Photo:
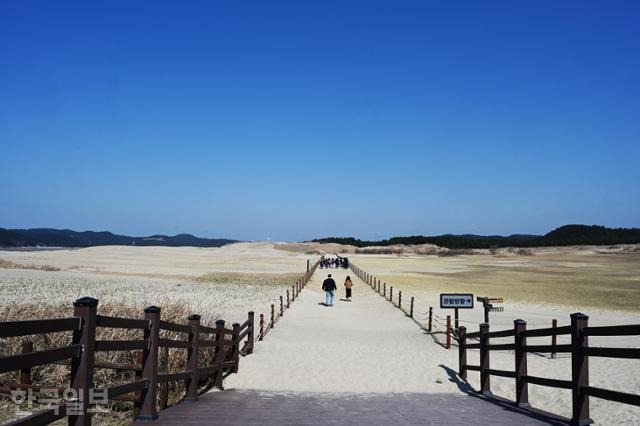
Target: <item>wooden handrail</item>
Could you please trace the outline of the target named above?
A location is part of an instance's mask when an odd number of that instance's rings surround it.
[[[515,335],[515,330],[513,329],[509,329],[507,330],[499,331],[487,333],[487,338],[495,338],[506,337],[510,337]]]
[[[0,357],[0,373],[9,372],[41,365],[50,364],[59,361],[79,357],[82,351],[82,346],[78,344],[71,344],[73,345],[63,347],[15,355]]]
[[[144,330],[150,328],[150,323],[148,320],[140,319],[134,319],[115,317],[96,315],[96,325],[99,327],[120,328],[131,329],[140,329]]]
[[[529,383],[542,386],[559,388],[566,389],[571,389],[572,385],[572,382],[568,380],[559,380],[555,379],[538,377],[534,376],[528,376],[528,375],[524,378],[527,383]]]
[[[63,318],[61,319],[29,320],[25,321],[18,321],[0,322],[0,338],[4,338],[15,337],[38,334],[45,334],[55,332],[70,331],[79,330],[81,327],[81,318]]]
[[[164,338],[160,338],[158,343],[160,348],[161,347],[180,348],[189,348],[190,346],[190,342],[186,341],[182,341]]]
[[[531,329],[526,331],[525,334],[526,337],[538,337],[553,336],[571,334],[571,326],[564,326],[562,327],[555,327],[540,329]]]
[[[628,325],[593,327],[588,327],[588,317],[580,313],[571,314],[571,326],[557,327],[554,319],[552,328],[526,330],[526,322],[519,320],[514,321],[514,328],[496,332],[488,332],[489,324],[481,324],[479,332],[467,334],[465,328],[461,326],[459,337],[460,364],[459,371],[460,377],[465,378],[468,370],[479,371],[481,375],[481,391],[489,393],[490,389],[489,377],[492,375],[516,378],[516,404],[522,407],[528,407],[528,397],[527,384],[566,389],[572,390],[572,424],[587,424],[591,422],[589,415],[589,396],[595,397],[632,405],[640,405],[640,395],[593,387],[589,386],[588,358],[592,356],[636,359],[640,359],[640,348],[589,347],[587,336],[617,336],[640,335],[640,325]],[[572,360],[572,380],[562,380],[532,376],[527,374],[526,354],[531,352],[562,353],[570,353]],[[515,371],[497,370],[490,368],[489,355],[492,350],[511,350],[515,350],[516,366]],[[481,361],[479,366],[466,364],[466,351],[470,349],[480,349]],[[552,336],[552,345],[527,345],[526,337],[544,337]],[[492,345],[488,343],[491,337],[505,337],[514,335],[514,343]],[[571,334],[571,343],[558,345],[554,336]],[[480,337],[480,343],[469,344],[465,342],[472,337]]]
[[[621,348],[599,347],[589,347],[585,349],[585,351],[587,356],[608,357],[617,358],[640,359],[640,348]]]
[[[589,327],[585,328],[584,332],[585,336],[617,336],[636,335],[640,335],[640,325],[619,325],[611,326]]]
[[[623,392],[608,390],[590,386],[586,386],[584,389],[587,395],[593,396],[599,398],[617,402],[631,405],[640,406],[640,395],[637,395]]]
[[[24,342],[21,353],[0,358],[0,373],[20,371],[20,383],[0,388],[0,393],[10,393],[12,389],[29,389],[39,391],[46,387],[31,383],[31,367],[49,364],[70,365],[71,379],[68,387],[57,386],[59,390],[74,389],[87,396],[94,385],[94,368],[135,371],[135,380],[97,389],[96,392],[107,392],[109,399],[121,401],[134,401],[136,420],[153,420],[158,417],[157,394],[158,384],[163,384],[160,399],[160,408],[166,408],[167,392],[166,382],[184,381],[187,389],[185,399],[197,399],[201,384],[207,390],[206,382],[222,389],[222,382],[225,377],[238,371],[240,354],[245,356],[253,352],[255,339],[255,316],[253,311],[249,312],[246,320],[241,324],[235,323],[231,329],[225,328],[223,320],[218,320],[215,327],[208,327],[200,324],[200,315],[190,315],[188,324],[179,324],[161,320],[161,309],[152,305],[144,310],[144,319],[116,317],[97,314],[98,300],[87,297],[74,301],[74,316],[70,318],[44,319],[21,321],[0,322],[0,338],[6,338],[67,331],[72,333],[72,343],[68,346],[37,351],[33,351],[33,343],[29,341]],[[159,348],[187,348],[187,371],[172,373],[159,373],[158,357]],[[63,404],[58,407],[58,414],[54,414],[54,408],[48,408],[10,423],[17,425],[47,424],[67,416],[67,406]],[[137,340],[96,340],[97,327],[139,330],[143,330],[144,338]],[[69,417],[69,425],[91,425],[93,415],[89,410],[89,397],[78,400],[79,406],[74,405],[74,415]],[[96,353],[110,351],[135,351],[135,363],[118,363],[96,360]],[[294,301],[319,265],[317,260],[296,283],[292,291]],[[214,355],[209,366],[199,367],[200,349],[214,347]],[[161,330],[186,334],[187,340],[160,338]],[[259,341],[264,337],[264,320],[261,314]],[[212,335],[211,339],[205,339],[203,335]]]

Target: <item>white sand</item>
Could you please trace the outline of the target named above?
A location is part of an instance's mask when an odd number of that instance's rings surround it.
[[[460,393],[442,366],[458,371],[457,350],[445,350],[433,340],[444,340],[442,335],[428,335],[401,312],[354,277],[354,303],[338,301],[344,294],[342,283],[347,272],[332,270],[340,289],[335,308],[317,305],[325,299],[319,285],[328,271],[319,270],[300,297],[264,341],[257,343],[255,354],[242,359],[239,374],[228,377],[227,387],[276,391],[331,393],[389,393],[393,392]],[[1,251],[0,258],[22,264],[51,265],[63,270],[57,272],[9,269],[0,269],[0,303],[11,304],[25,302],[48,303],[69,302],[78,296],[91,295],[106,303],[120,303],[124,292],[128,303],[151,304],[182,300],[193,303],[195,308],[218,313],[230,321],[243,321],[249,309],[266,314],[279,295],[285,295],[286,287],[203,283],[194,281],[194,277],[214,272],[243,272],[298,273],[303,271],[307,259],[315,256],[277,250],[267,243],[241,243],[214,249],[151,247],[98,247],[85,249],[35,252]],[[510,303],[507,299],[504,313],[493,313],[491,317],[492,330],[510,328],[516,318],[526,319],[529,328],[548,327],[555,317],[561,326],[569,323],[570,308],[559,306]],[[590,358],[591,385],[640,394],[637,360]],[[393,262],[378,263],[378,257],[356,255],[354,259],[370,265],[372,273],[456,272],[468,269],[468,260],[431,257],[394,258]],[[599,424],[640,424],[640,408],[591,398],[591,415]],[[530,385],[530,401],[533,406],[565,416],[570,416],[570,391]],[[555,360],[529,355],[529,374],[568,380],[570,374],[569,360],[560,356]],[[587,309],[591,325],[609,325],[640,322],[640,314]],[[439,295],[413,287],[414,294],[405,291],[403,297],[406,304],[412,295],[416,297],[416,316],[422,318],[430,305],[436,307],[435,314],[442,318],[451,312],[437,309]],[[619,338],[591,338],[591,346],[640,347],[640,336]],[[509,398],[514,398],[513,379],[492,377],[493,393]],[[514,368],[513,353],[492,352],[491,368],[510,370]],[[461,311],[462,324],[474,331],[482,320],[482,310]],[[469,372],[469,381],[476,389],[479,384],[477,372]],[[470,351],[468,363],[478,363],[477,351]],[[547,344],[550,338],[540,338],[537,343]]]
[[[462,393],[450,379],[444,367],[458,372],[458,349],[446,350],[401,312],[350,273],[355,282],[353,303],[340,301],[344,296],[342,285],[347,272],[340,270],[318,270],[300,297],[262,342],[257,343],[254,355],[242,359],[239,374],[230,376],[226,382],[227,388],[288,392],[346,393]],[[593,358],[590,362],[592,385],[640,394],[640,382],[632,371],[637,371],[637,361]],[[640,424],[640,408],[591,398],[591,417],[599,424]],[[570,391],[529,385],[530,401],[534,407],[570,418]],[[529,374],[561,379],[570,379],[570,360],[561,355],[554,360],[534,355],[528,355]],[[508,305],[509,317],[531,315],[539,325],[548,326],[551,317],[562,318],[559,312],[540,308]],[[325,299],[320,287],[327,273],[333,273],[339,288],[334,308],[318,305]],[[494,377],[491,388],[495,394],[512,399],[515,395],[513,379]],[[491,367],[497,369],[514,370],[514,359],[512,351],[492,352]],[[600,313],[598,323],[617,324],[636,319],[633,315],[618,317]],[[596,344],[611,346],[629,346],[629,339],[600,338]],[[469,382],[474,388],[479,389],[479,373],[470,371]],[[464,314],[467,319],[481,320],[480,309]],[[469,364],[479,364],[477,351],[469,351]],[[434,335],[439,341],[444,342],[444,335]],[[634,337],[637,346],[640,339]]]
[[[0,304],[34,303],[39,304],[70,304],[79,297],[90,296],[99,299],[101,304],[125,304],[140,307],[141,316],[143,307],[151,305],[162,306],[167,303],[185,303],[192,307],[193,311],[207,316],[217,315],[230,322],[245,322],[248,310],[263,311],[291,286],[295,283],[295,279],[286,285],[237,284],[230,282],[202,282],[194,279],[200,276],[213,273],[242,273],[303,274],[307,260],[315,257],[275,250],[271,243],[237,243],[218,248],[107,246],[75,249],[37,251],[18,251],[0,250],[0,258],[23,265],[53,266],[61,271],[46,271],[23,269],[0,269]]]
[[[456,392],[458,387],[449,382],[446,370],[437,366],[441,361],[453,366],[457,355],[438,346],[401,312],[387,304],[364,283],[354,277],[353,302],[340,301],[344,296],[343,282],[347,274],[345,270],[330,270],[339,288],[333,308],[317,304],[324,301],[321,285],[327,271],[318,270],[301,295],[265,339],[257,344],[255,354],[241,360],[240,374],[229,377],[225,383],[227,388],[254,389],[275,391],[376,393],[401,392]]]
[[[305,259],[318,257],[276,250],[271,243],[235,243],[218,248],[172,247],[105,246],[76,249],[34,251],[0,251],[0,258],[21,264],[50,265],[65,270],[88,272],[142,275],[153,277],[192,277],[213,272],[261,272],[282,273],[303,271]]]

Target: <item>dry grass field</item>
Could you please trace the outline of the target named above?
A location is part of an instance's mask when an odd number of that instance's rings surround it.
[[[486,250],[457,256],[431,247],[394,247],[392,254],[362,254],[352,248],[333,245],[241,243],[213,249],[153,247],[96,247],[84,249],[39,251],[0,251],[0,317],[3,321],[37,318],[71,316],[73,299],[89,295],[100,300],[98,311],[107,315],[141,317],[143,308],[150,305],[162,306],[164,319],[182,323],[190,313],[200,313],[208,325],[220,317],[230,322],[243,322],[249,310],[264,314],[305,270],[307,259],[315,260],[320,253],[344,253],[356,264],[404,293],[403,301],[415,296],[417,315],[421,321],[430,305],[441,318],[453,312],[438,309],[438,292],[470,292],[478,296],[505,297],[505,311],[491,314],[492,329],[511,327],[515,318],[524,318],[530,327],[549,326],[552,318],[557,318],[560,326],[568,323],[568,314],[579,310],[590,315],[591,324],[640,323],[640,251],[637,246],[534,249],[524,255],[504,248],[491,256]],[[614,386],[634,393],[640,391],[634,377],[624,372],[636,367],[633,360],[598,359],[593,362],[594,380],[604,387]],[[621,424],[640,417],[635,408],[596,400],[593,410],[600,416],[610,416]],[[531,394],[540,406],[558,411],[568,406],[566,391],[532,387]],[[69,377],[65,366],[34,368],[34,379],[45,384],[64,383]],[[131,417],[130,406],[121,403],[112,405],[112,411],[99,416],[100,424],[123,424]],[[570,370],[566,359],[551,361],[535,358],[532,368],[563,374]],[[58,333],[47,338],[34,337],[37,350],[63,344],[70,336]],[[482,319],[481,308],[461,312],[462,324],[473,330]],[[171,372],[182,369],[185,357],[176,350],[165,360]],[[17,353],[20,339],[0,339],[0,353]],[[510,398],[513,385],[499,378],[495,382],[496,392]],[[514,360],[510,354],[497,354],[491,362],[509,369]],[[637,347],[638,337],[607,342],[608,346]],[[122,377],[103,373],[96,379],[101,385],[121,381]],[[131,363],[130,354],[116,354],[105,360]],[[15,407],[5,400],[2,416],[5,420],[14,413]],[[0,384],[15,381],[15,375],[1,375]],[[173,399],[179,397],[181,388],[172,388]],[[102,337],[109,339],[129,337],[112,334]],[[470,375],[470,383],[476,387],[477,379]],[[359,301],[357,290],[353,301]]]
[[[308,256],[274,250],[270,244],[236,244],[217,249],[146,247],[98,247],[83,249],[40,251],[0,251],[0,321],[73,316],[72,302],[83,295],[99,299],[98,312],[103,315],[141,318],[145,307],[154,305],[162,307],[162,319],[183,324],[191,313],[201,314],[204,325],[213,326],[216,319],[223,318],[229,323],[245,321],[249,310],[267,314],[270,306],[295,283],[305,270]],[[68,366],[52,365],[31,369],[34,383],[57,386],[68,382]],[[132,417],[131,403],[112,403],[109,410],[97,416],[97,424],[128,424]],[[55,333],[48,335],[29,336],[37,350],[61,346],[70,343],[70,333]],[[165,354],[161,354],[160,362],[171,372],[186,370],[186,356],[183,349],[171,349]],[[97,370],[96,385],[108,385],[132,379],[115,370]],[[111,340],[139,339],[137,332],[114,329],[99,329],[98,339]],[[0,339],[0,354],[17,354],[24,338]],[[133,363],[132,352],[110,352],[101,355],[101,360],[118,363]],[[5,421],[16,416],[16,406],[6,398],[0,399],[0,419]],[[184,392],[183,384],[171,384],[169,395],[171,402],[178,400]],[[17,373],[0,375],[0,385],[17,381]],[[23,414],[30,411],[23,405]]]
[[[590,308],[634,312],[640,312],[640,252],[622,252],[602,253],[595,249],[570,249],[535,250],[533,255],[522,256],[501,252],[493,256],[485,254],[437,257],[365,256],[356,255],[351,257],[361,267],[378,276],[383,280],[408,290],[433,293],[448,292],[469,292],[479,295],[502,297],[512,302],[558,305],[582,309]]]

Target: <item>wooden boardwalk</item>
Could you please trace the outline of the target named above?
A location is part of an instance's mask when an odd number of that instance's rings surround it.
[[[323,424],[336,425],[490,425],[553,425],[566,424],[551,418],[521,412],[512,405],[486,401],[479,397],[450,394],[420,394],[416,393],[383,395],[379,394],[298,394],[287,392],[266,392],[246,390],[229,390],[205,394],[196,402],[185,402],[160,412],[159,419],[153,422],[137,422],[136,425],[315,425]]]
[[[256,346],[254,354],[240,360],[239,373],[225,380],[225,391],[214,391],[201,396],[197,402],[185,402],[161,411],[154,425],[308,425],[326,424],[347,425],[467,425],[471,424],[522,425],[567,424],[558,419],[516,409],[511,402],[506,403],[480,397],[466,382],[461,381],[451,366],[457,366],[457,352],[446,350],[429,339],[398,310],[391,306],[356,278],[354,302],[345,302],[337,298],[335,307],[331,309],[318,304],[324,298],[319,286],[327,273],[333,273],[340,284],[349,271],[317,271],[309,285],[273,330]]]

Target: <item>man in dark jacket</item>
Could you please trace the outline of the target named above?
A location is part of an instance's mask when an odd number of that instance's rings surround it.
[[[333,302],[334,294],[337,288],[336,284],[330,273],[327,279],[325,279],[322,285],[322,288],[325,292],[326,296],[326,300],[325,305],[328,306],[333,306]]]

